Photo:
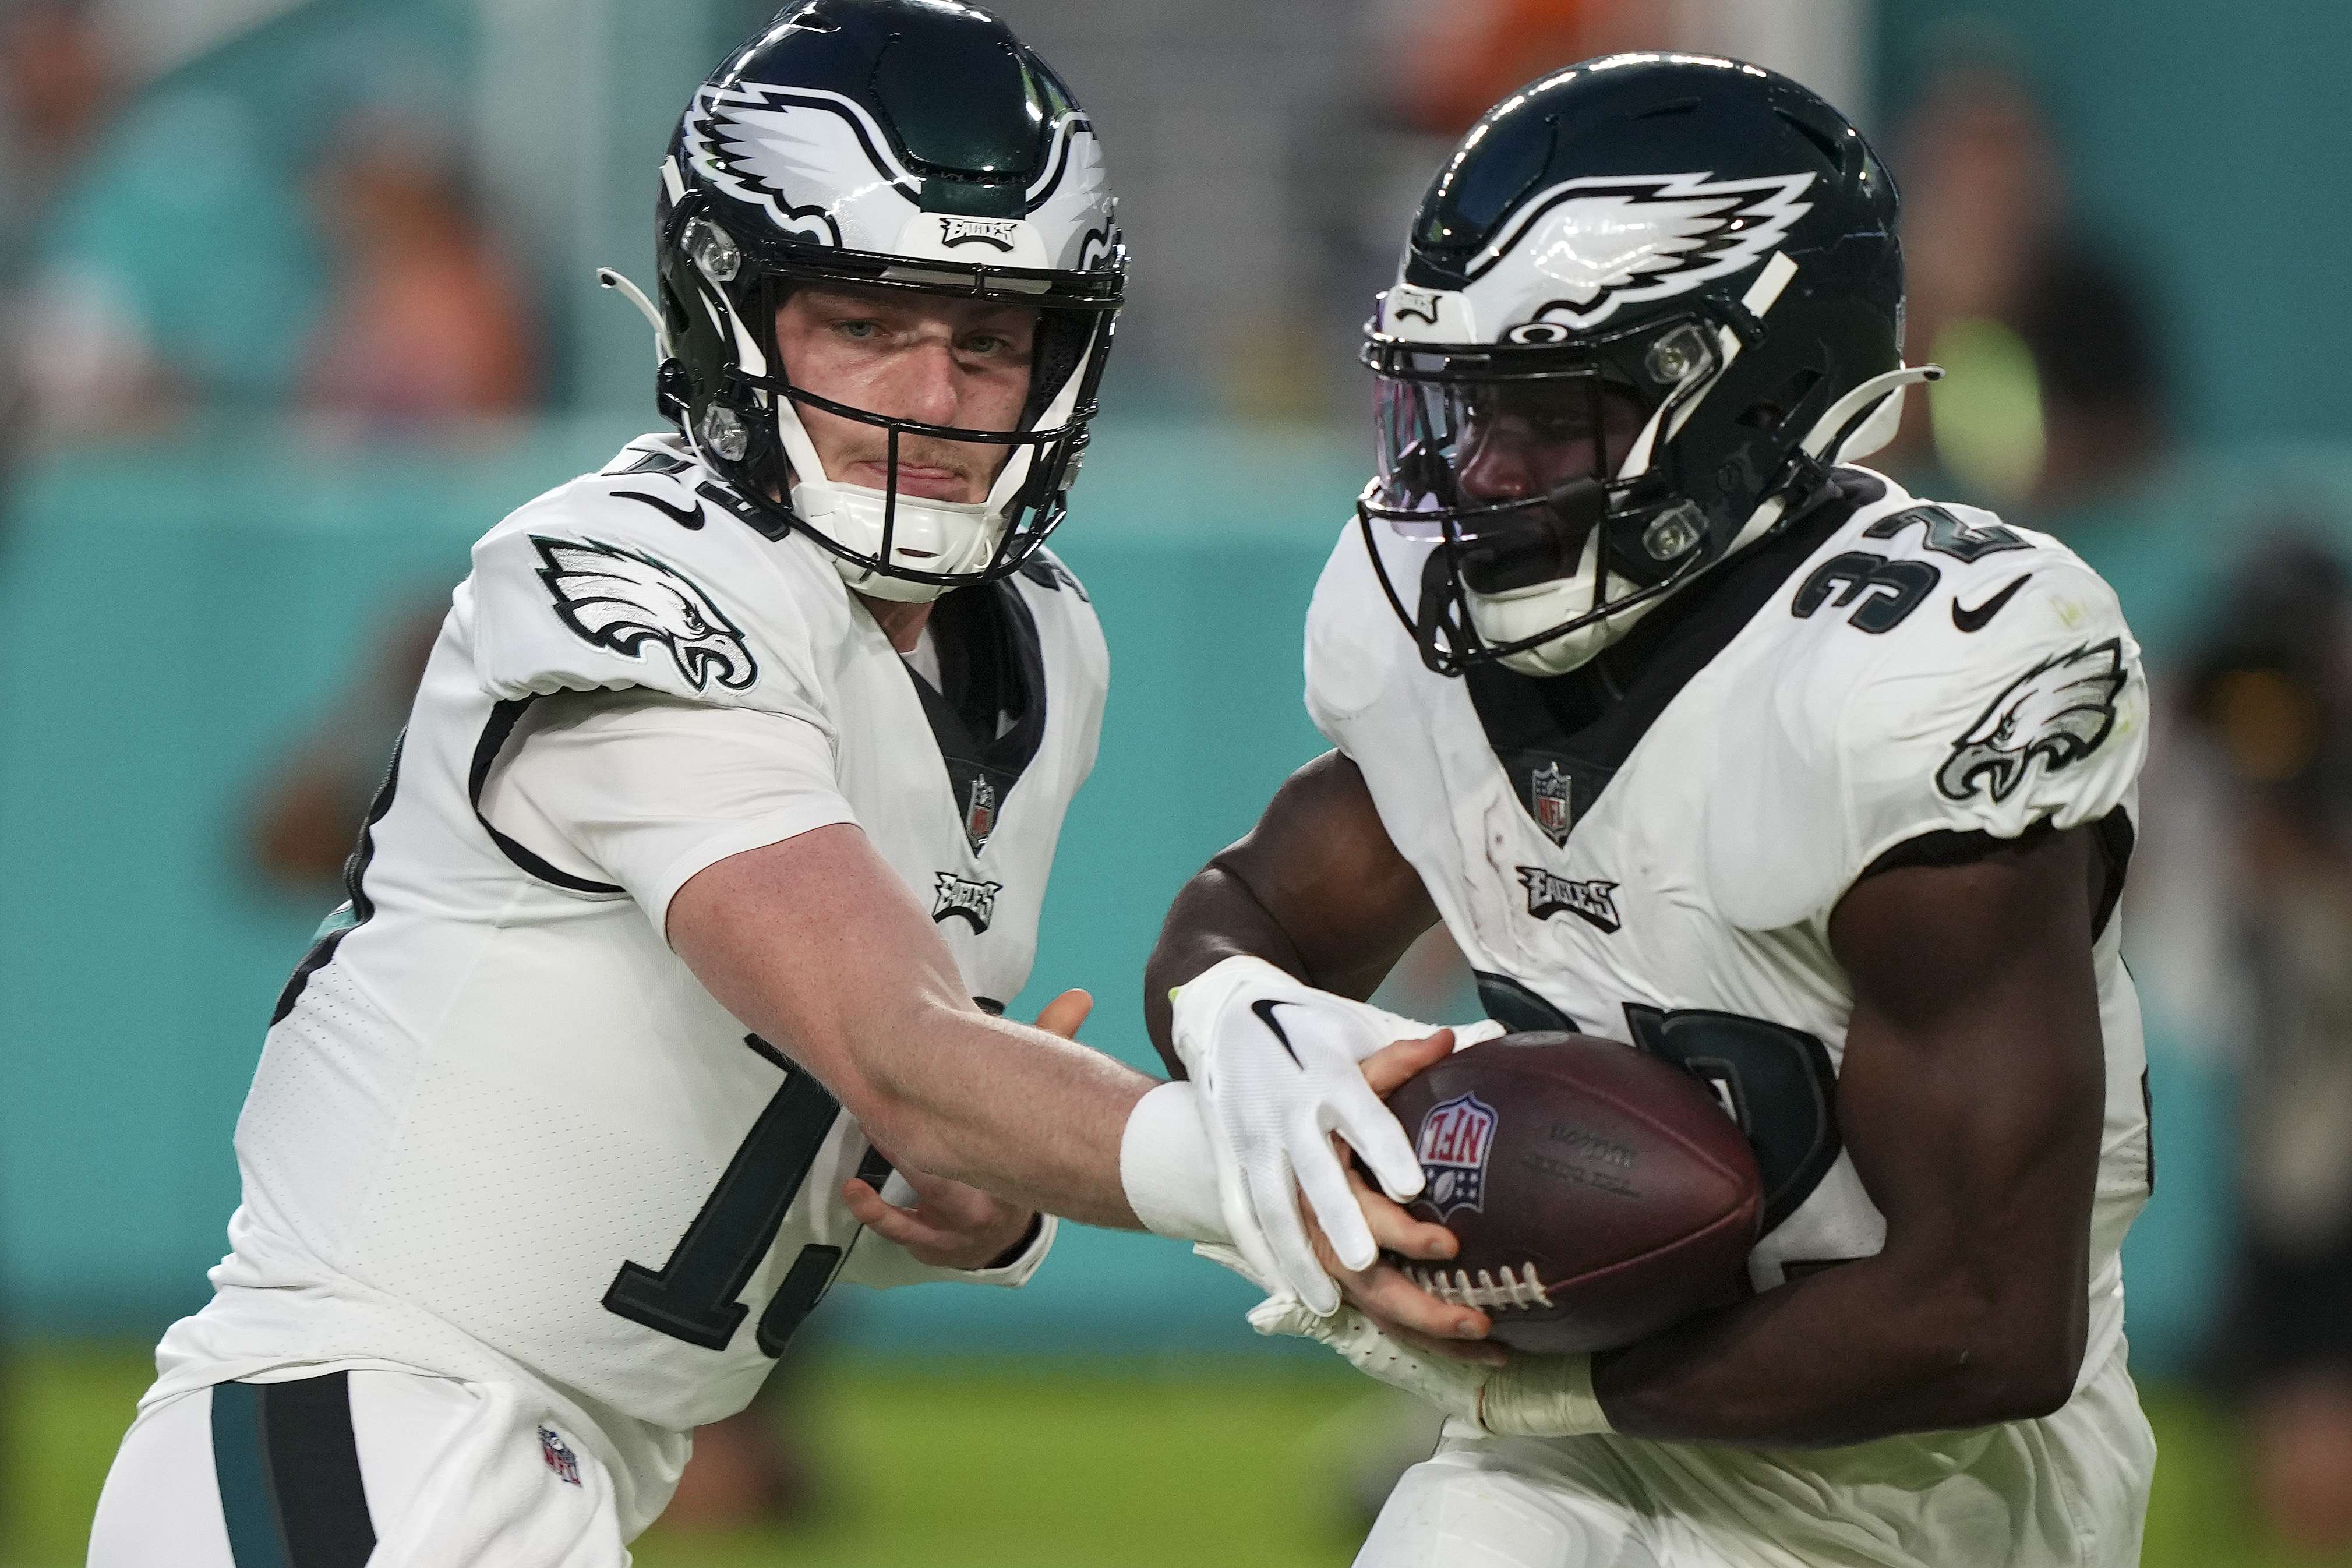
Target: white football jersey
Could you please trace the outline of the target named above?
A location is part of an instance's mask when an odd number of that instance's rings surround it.
[[[800,1321],[831,1284],[1025,1279],[1051,1233],[1006,1269],[969,1275],[929,1269],[856,1224],[837,1195],[845,1178],[884,1173],[860,1131],[820,1084],[714,1002],[662,940],[659,910],[494,827],[480,810],[483,784],[533,702],[560,691],[627,690],[800,721],[830,740],[837,787],[870,841],[931,913],[972,995],[999,1011],[1029,977],[1043,894],[1066,807],[1093,763],[1108,671],[1093,609],[1074,577],[1042,552],[1012,578],[943,598],[933,620],[1005,699],[995,722],[971,723],[909,669],[815,544],[764,531],[669,437],[635,441],[609,467],[530,501],[480,541],[423,679],[405,735],[354,861],[352,910],[306,959],[281,1000],[236,1135],[244,1192],[212,1304],[165,1336],[155,1397],[226,1379],[370,1363],[537,1385],[614,1472],[631,1534],[658,1511],[685,1458],[685,1432],[743,1407]]]
[[[1542,682],[1489,665],[1454,680],[1430,673],[1391,612],[1354,527],[1343,536],[1317,588],[1307,635],[1307,706],[1319,727],[1361,770],[1389,835],[1419,873],[1475,972],[1490,1015],[1514,1028],[1562,1028],[1623,1040],[1676,1061],[1707,1079],[1755,1143],[1766,1188],[1765,1232],[1750,1258],[1752,1284],[1767,1289],[1806,1269],[1876,1253],[1885,1226],[1841,1145],[1834,1104],[1853,992],[1827,942],[1830,916],[1846,890],[1888,851],[1937,833],[2016,837],[2034,824],[2095,825],[2112,872],[2094,951],[2105,1048],[2106,1112],[2092,1236],[2086,1380],[2106,1363],[2122,1332],[2119,1243],[2153,1184],[2142,1029],[2113,906],[2131,842],[2148,710],[2139,655],[2111,590],[2063,545],[1970,508],[1921,502],[1876,474],[1845,468],[1833,500],[1729,563],[1673,626],[1643,628],[1654,644],[1625,689],[1602,703],[1587,674]],[[1388,537],[1381,544],[1392,582],[1417,584],[1429,546]]]

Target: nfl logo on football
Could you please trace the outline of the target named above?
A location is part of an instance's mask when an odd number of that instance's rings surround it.
[[[1427,1184],[1423,1194],[1438,1210],[1441,1221],[1461,1209],[1480,1210],[1486,1163],[1497,1121],[1496,1111],[1474,1095],[1466,1094],[1434,1105],[1422,1122],[1417,1140],[1417,1153]]]

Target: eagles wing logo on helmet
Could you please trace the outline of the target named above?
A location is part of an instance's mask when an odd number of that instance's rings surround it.
[[[1025,193],[1033,221],[1049,235],[1066,228],[1083,231],[1077,256],[1062,263],[1084,271],[1095,268],[1117,251],[1120,237],[1100,144],[1088,117],[1071,111],[1055,120],[1045,173]]]
[[[556,613],[569,628],[588,642],[634,658],[643,658],[647,642],[664,645],[684,678],[698,690],[707,689],[713,678],[727,689],[744,690],[756,682],[759,672],[742,635],[698,584],[655,557],[595,542],[555,540],[534,535],[532,541],[544,563],[538,574],[551,593]]]
[[[1474,284],[1505,263],[1532,268],[1538,278],[1521,280],[1523,289],[1540,290],[1549,279],[1559,295],[1537,310],[1533,319],[1582,331],[1601,325],[1623,304],[1669,298],[1758,262],[1771,253],[1812,205],[1797,199],[1815,177],[1810,173],[1712,183],[1705,173],[1639,177],[1592,176],[1570,180],[1538,194],[1471,262],[1467,270]]]
[[[2036,755],[2047,758],[2046,771],[2060,770],[2092,753],[2114,727],[2116,698],[2127,678],[2122,666],[2120,638],[2079,647],[2039,664],[2001,692],[1964,735],[1954,742],[1951,754],[1936,775],[1938,790],[1952,800],[1966,800],[1984,789],[1994,802],[2005,801],[2021,784]]]
[[[918,206],[922,184],[892,155],[887,139],[865,107],[845,97],[816,89],[750,84],[736,88],[705,87],[697,93],[684,142],[696,172],[729,195],[767,211],[780,230],[836,247],[845,245],[841,210],[887,203],[897,208],[890,220],[867,226],[892,234]],[[817,199],[798,205],[795,195]]]

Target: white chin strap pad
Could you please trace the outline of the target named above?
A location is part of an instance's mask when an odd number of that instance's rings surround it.
[[[1009,527],[1013,509],[1039,454],[1034,444],[1012,448],[982,503],[946,502],[898,495],[888,565],[932,573],[975,573],[986,567]],[[838,483],[827,477],[791,398],[779,397],[776,414],[779,437],[795,479],[792,491],[793,510],[805,525],[868,557],[880,555],[887,496],[878,489]],[[899,602],[929,602],[949,590],[946,585],[916,582],[872,572],[836,557],[835,567],[851,588],[868,596]],[[1025,429],[1051,429],[1067,423],[1077,403],[1088,363],[1101,347],[1100,325],[1054,401]]]
[[[986,502],[962,503],[926,500],[900,494],[891,519],[890,565],[929,573],[978,572],[993,553],[1005,524]],[[808,526],[837,542],[870,556],[879,556],[889,499],[881,489],[824,481],[804,481],[793,486],[792,501],[795,514]],[[902,602],[929,602],[946,591],[946,586],[890,576],[835,557],[835,566],[850,587],[869,596]]]
[[[791,399],[778,396],[776,416],[779,437],[794,479],[790,497],[793,510],[803,524],[838,544],[873,558],[880,556],[887,497],[879,489],[830,480]],[[935,501],[900,494],[892,517],[890,565],[911,570],[948,573],[977,570],[990,559],[1006,523],[991,504]],[[930,602],[947,591],[944,585],[912,581],[866,569],[836,556],[834,564],[850,588],[870,596],[901,602]]]
[[[1599,600],[1601,531],[1596,528],[1588,537],[1575,570],[1566,576],[1501,594],[1465,593],[1469,616],[1480,637],[1490,645],[1511,643],[1588,614]],[[1502,657],[1501,663],[1518,673],[1538,677],[1559,676],[1582,666],[1627,632],[1648,610],[1649,603],[1600,619],[1536,647]]]

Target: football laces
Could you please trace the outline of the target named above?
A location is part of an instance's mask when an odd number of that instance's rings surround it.
[[[1498,1283],[1487,1269],[1477,1270],[1475,1280],[1468,1270],[1457,1269],[1452,1272],[1416,1268],[1406,1270],[1409,1278],[1422,1289],[1444,1302],[1482,1310],[1549,1308],[1554,1304],[1539,1278],[1536,1266],[1530,1261],[1523,1266],[1523,1275],[1505,1267]]]

